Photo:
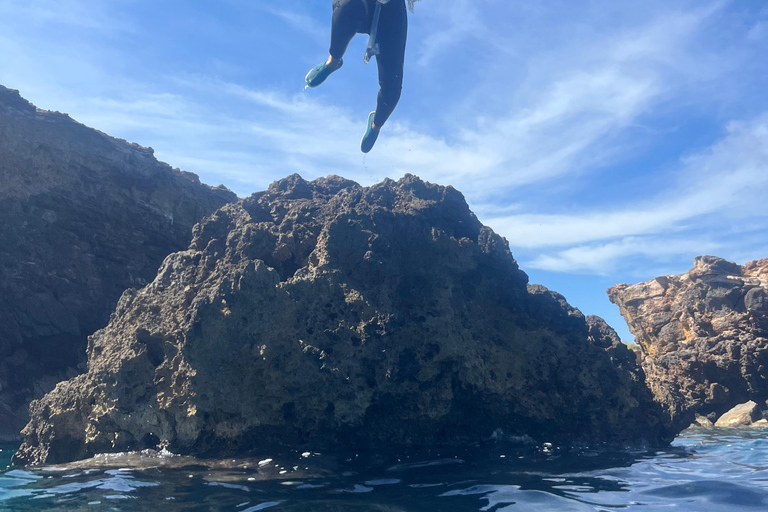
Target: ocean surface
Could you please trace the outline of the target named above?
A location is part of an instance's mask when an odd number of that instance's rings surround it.
[[[703,429],[685,431],[667,450],[648,452],[641,451],[607,452],[586,450],[564,453],[549,445],[506,449],[501,445],[475,447],[457,452],[423,451],[396,456],[384,454],[326,454],[310,452],[266,455],[254,458],[209,461],[154,452],[100,456],[81,463],[29,470],[9,466],[14,447],[4,447],[0,453],[0,511],[195,511],[216,510],[242,512],[262,511],[405,511],[576,512],[609,511],[694,511],[699,512],[768,511],[768,430],[730,430]]]

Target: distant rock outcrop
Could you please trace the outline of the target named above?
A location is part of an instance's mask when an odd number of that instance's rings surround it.
[[[0,283],[0,440],[15,438],[28,419],[28,402],[48,392],[59,382],[84,370],[86,337],[106,325],[122,292],[132,286],[142,286],[153,279],[165,256],[188,246],[194,223],[237,197],[224,188],[211,188],[200,183],[197,176],[172,169],[154,158],[152,150],[118,140],[77,123],[64,114],[38,110],[15,91],[0,86]]]
[[[53,463],[89,457],[94,454],[162,446],[179,453],[214,457],[254,449],[308,446],[329,448],[459,444],[505,435],[528,436],[538,441],[660,445],[675,435],[646,387],[633,355],[600,319],[587,320],[559,295],[542,287],[527,288],[527,276],[519,270],[505,240],[480,223],[457,190],[424,182],[413,176],[365,188],[336,176],[307,183],[296,174],[239,203],[225,206],[196,226],[190,249],[168,257],[151,285],[124,293],[108,326],[90,338],[88,372],[62,384],[31,407],[32,414],[16,463]]]
[[[611,301],[618,305],[645,356],[643,363],[648,383],[658,400],[681,422],[692,422],[695,414],[717,417],[738,404],[751,400],[764,405],[768,394],[768,258],[741,266],[716,257],[705,256],[696,258],[694,268],[684,275],[660,277],[648,282],[635,285],[619,285],[607,291]]]

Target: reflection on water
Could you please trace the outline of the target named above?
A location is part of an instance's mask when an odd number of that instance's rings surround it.
[[[670,449],[660,452],[600,452],[560,453],[547,447],[517,451],[496,446],[454,452],[422,451],[395,457],[379,454],[330,454],[310,453],[266,454],[262,457],[210,461],[153,452],[102,456],[80,463],[30,470],[7,467],[13,449],[4,448],[0,455],[0,510],[26,511],[31,510],[161,510],[169,512],[185,510],[277,511],[382,511],[393,512],[438,511],[542,512],[667,511],[768,511],[768,431],[755,430],[739,432],[711,429],[685,432]]]

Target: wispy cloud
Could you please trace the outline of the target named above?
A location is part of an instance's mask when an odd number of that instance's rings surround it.
[[[416,62],[420,66],[427,66],[439,55],[451,54],[459,47],[464,46],[467,40],[483,41],[487,43],[494,40],[489,36],[491,32],[489,28],[481,19],[479,10],[487,7],[493,2],[473,0],[454,0],[449,2],[445,2],[437,9],[423,9],[424,6],[418,6],[420,16],[425,16],[429,18],[427,22],[420,25],[427,28],[422,43],[416,48],[417,58]]]
[[[607,276],[614,275],[620,270],[627,271],[618,268],[622,265],[630,267],[637,264],[639,256],[648,261],[668,260],[670,256],[691,255],[692,248],[696,248],[693,255],[715,253],[722,248],[722,244],[703,237],[695,238],[669,238],[661,237],[627,237],[608,243],[573,247],[553,254],[545,253],[526,263],[531,268],[556,272],[577,273],[584,273]]]
[[[123,0],[116,0],[109,2],[113,5],[108,7],[100,2],[91,2],[83,0],[4,0],[0,5],[0,16],[8,19],[23,18],[33,23],[68,26],[83,29],[93,30],[107,33],[118,31],[131,32],[135,31],[135,26],[126,18],[111,14],[117,4]]]
[[[747,224],[751,230],[768,232],[768,205],[764,202],[768,194],[768,112],[749,122],[731,122],[727,128],[727,135],[707,150],[683,159],[675,175],[669,176],[666,187],[661,187],[656,198],[638,199],[639,204],[627,205],[620,209],[587,211],[570,215],[516,215],[490,220],[490,224],[508,237],[514,246],[540,249],[540,253],[526,264],[534,268],[568,272],[590,272],[600,274],[614,272],[623,258],[641,255],[649,259],[719,250],[733,251],[725,246],[732,243],[732,226]],[[748,241],[742,236],[737,245],[743,253]]]
[[[278,18],[287,24],[295,30],[314,39],[324,42],[326,41],[330,32],[330,22],[322,24],[304,11],[295,9],[291,10],[282,5],[278,8],[275,4],[267,3],[253,4],[254,8],[260,9]]]

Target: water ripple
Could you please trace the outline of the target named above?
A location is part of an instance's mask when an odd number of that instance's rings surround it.
[[[193,510],[348,512],[361,511],[395,512],[460,511],[504,512],[721,511],[768,511],[768,432],[762,431],[701,430],[685,432],[668,450],[656,452],[593,452],[567,453],[554,450],[536,450],[520,454],[500,446],[468,449],[454,453],[429,451],[396,456],[377,454],[322,454],[313,453],[263,454],[259,457],[211,461],[154,452],[108,455],[69,465],[30,470],[8,468],[0,473],[0,510],[26,511],[53,510],[162,510],[166,512]],[[2,450],[0,464],[6,468],[13,449]]]

